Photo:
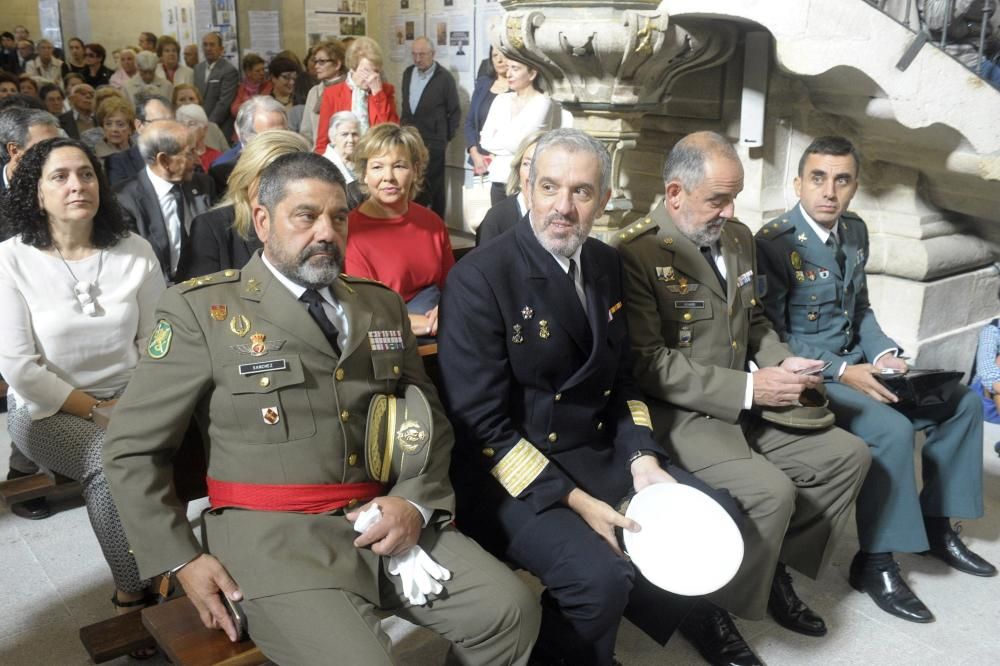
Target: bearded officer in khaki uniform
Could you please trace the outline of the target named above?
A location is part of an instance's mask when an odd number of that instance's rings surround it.
[[[375,283],[339,275],[347,231],[347,207],[342,176],[325,160],[313,154],[292,154],[277,159],[263,172],[253,221],[265,248],[241,271],[225,271],[171,288],[160,302],[158,328],[114,416],[105,453],[107,475],[141,571],[148,576],[180,567],[176,575],[207,626],[222,626],[233,640],[237,635],[216,592],[242,602],[251,636],[269,659],[284,664],[392,664],[390,643],[374,611],[382,607],[451,639],[457,659],[466,664],[525,664],[541,621],[537,601],[512,572],[451,526],[454,499],[447,476],[453,437],[419,357],[403,303],[395,293]],[[366,412],[374,394],[400,394],[407,385],[421,388],[431,404],[429,454],[421,472],[394,485],[380,486],[367,477],[364,457]],[[206,438],[211,511],[205,514],[207,548],[199,546],[172,489],[170,462],[191,416],[195,414]],[[417,544],[453,576],[427,606],[409,602],[399,577],[388,574],[389,556],[402,554]],[[351,526],[361,509],[378,504],[382,518],[359,536]]]
[[[829,427],[812,431],[775,425],[760,418],[760,408],[789,409],[821,381],[807,372],[819,371],[823,363],[795,357],[779,339],[758,303],[755,291],[756,260],[751,230],[732,218],[735,197],[743,188],[743,168],[726,138],[707,131],[686,136],[671,150],[664,168],[665,201],[651,216],[622,232],[626,312],[636,361],[636,376],[648,399],[656,436],[679,465],[714,487],[727,489],[748,513],[743,532],[747,552],[735,580],[708,599],[747,620],[762,618],[766,604],[778,623],[800,633],[816,636],[826,634],[825,622],[796,596],[785,563],[814,579],[821,570],[868,469],[870,458],[864,442],[841,430]],[[712,664],[759,664],[726,612],[706,602],[695,609],[680,629]],[[761,367],[748,373],[750,361]]]

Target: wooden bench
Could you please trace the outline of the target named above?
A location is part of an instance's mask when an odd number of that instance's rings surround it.
[[[156,643],[172,663],[178,666],[257,666],[271,663],[250,640],[233,644],[222,631],[205,628],[196,610],[186,597],[179,597],[145,609],[141,613],[142,623]]]
[[[22,503],[34,499],[51,496],[55,494],[68,494],[81,491],[80,484],[66,477],[59,475],[51,475],[45,472],[39,472],[35,474],[0,482],[0,502],[9,507],[14,504]]]

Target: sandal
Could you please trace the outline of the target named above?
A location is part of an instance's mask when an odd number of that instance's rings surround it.
[[[133,612],[138,612],[145,608],[156,604],[156,596],[148,591],[143,596],[138,599],[130,601],[122,601],[118,599],[118,592],[116,589],[111,598],[111,602],[115,608],[117,614],[124,615]],[[158,649],[155,647],[139,649],[129,653],[130,657],[137,660],[145,660],[153,657],[158,653]],[[121,609],[135,609],[122,612],[117,612]]]

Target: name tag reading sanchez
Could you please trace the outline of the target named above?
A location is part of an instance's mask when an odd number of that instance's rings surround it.
[[[701,300],[687,300],[685,301],[675,301],[674,304],[675,309],[705,309],[705,301]]]
[[[278,359],[268,361],[253,363],[241,364],[238,366],[239,374],[243,376],[247,376],[264,372],[283,370],[287,370],[287,364],[285,359]]]

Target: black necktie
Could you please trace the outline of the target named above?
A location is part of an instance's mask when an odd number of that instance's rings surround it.
[[[174,200],[176,213],[180,226],[180,232],[182,239],[186,237],[185,218],[185,202],[182,190],[180,184],[174,184],[170,191],[171,196]]]
[[[828,236],[827,245],[833,249],[836,261],[842,275],[845,271],[845,262],[846,258],[841,245],[832,233]]]
[[[722,275],[713,256],[711,246],[700,247],[701,252],[719,281],[724,291],[727,290],[727,284],[725,279]]]
[[[308,289],[300,296],[300,300],[308,304],[308,312],[324,334],[333,349],[340,355],[341,351],[337,340],[340,332],[327,316],[322,304],[324,300],[317,290],[313,289]]]
[[[567,274],[569,278],[575,285],[575,281],[576,277],[577,267],[576,263],[574,259],[570,258],[569,263],[569,268]]]

